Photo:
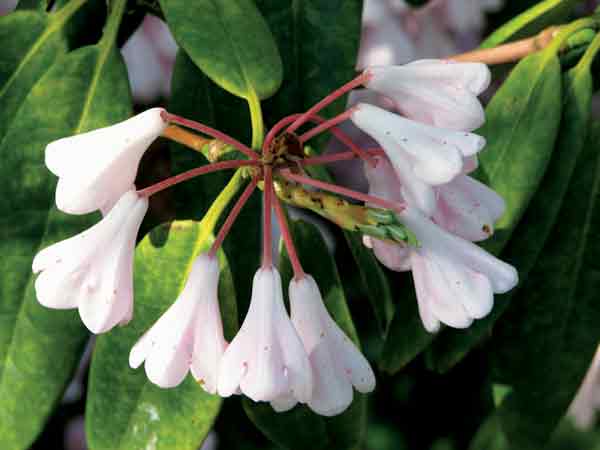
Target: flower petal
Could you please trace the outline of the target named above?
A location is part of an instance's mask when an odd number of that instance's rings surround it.
[[[420,272],[418,276],[414,278],[415,284],[422,283],[416,293],[426,297],[423,300],[428,307],[430,312],[441,322],[455,328],[466,328],[470,326],[473,320],[468,314],[461,301],[455,294],[453,283],[460,280],[451,280],[447,279],[445,269],[446,262],[426,251],[422,249],[418,251],[415,251],[412,257],[413,273]]]
[[[484,111],[477,97],[489,85],[491,78],[490,71],[484,64],[474,63],[458,63],[442,60],[420,60],[401,66],[393,66],[371,67],[366,70],[373,76],[365,86],[391,98],[402,113],[417,121],[439,127],[457,130],[473,130],[480,127],[485,121]]]
[[[329,416],[339,414],[349,406],[353,397],[352,384],[361,392],[369,392],[374,388],[375,378],[369,363],[333,320],[325,307],[317,284],[309,274],[300,280],[291,280],[289,292],[292,320],[308,354],[313,374],[313,393],[307,405],[319,414]]]
[[[461,175],[451,182],[437,188],[438,198],[438,207],[433,216],[435,222],[448,231],[465,239],[473,241],[480,241],[488,238],[493,234],[494,224],[503,214],[505,207],[505,202],[498,194],[481,183],[467,176]]]
[[[46,148],[45,159],[47,167],[60,178],[56,193],[57,208],[73,214],[84,214],[103,208],[106,204],[113,203],[125,193],[134,182],[139,162],[143,154],[149,146],[166,128],[167,124],[162,118],[163,108],[153,108],[118,124],[50,142]]]
[[[196,263],[198,267],[202,267],[202,277],[198,276],[197,295],[201,294],[203,298],[197,305],[194,335],[193,351],[191,365],[191,373],[207,392],[215,395],[217,391],[219,364],[227,346],[223,333],[223,328],[218,298],[219,265],[216,258],[211,258],[206,255],[200,255]]]
[[[434,249],[436,253],[458,262],[488,277],[495,293],[503,293],[515,287],[518,282],[518,273],[514,267],[500,260],[476,245],[462,239],[447,232],[422,215],[416,208],[407,208],[398,215],[401,221],[413,231],[422,245]]]
[[[39,252],[34,259],[32,267],[35,272],[40,272],[35,284],[36,294],[41,304],[49,307],[62,308],[79,307],[79,313],[85,325],[94,333],[103,332],[131,318],[133,296],[132,275],[132,263],[136,235],[148,206],[148,201],[139,197],[132,191],[124,194],[111,212],[97,224],[72,238],[59,242]]]
[[[218,391],[221,396],[231,396],[239,386],[242,392],[255,401],[272,401],[282,396],[292,395],[300,401],[306,401],[312,390],[311,378],[307,356],[300,340],[293,328],[284,306],[280,275],[274,267],[258,270],[254,278],[251,303],[242,327],[225,352],[221,361]]]

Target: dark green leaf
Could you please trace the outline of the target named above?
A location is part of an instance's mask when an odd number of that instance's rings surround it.
[[[0,60],[0,113],[0,140],[4,137],[21,104],[25,99],[36,82],[47,71],[57,58],[66,52],[67,46],[64,34],[64,26],[68,19],[84,4],[86,0],[74,0],[66,7],[50,15],[35,11],[18,11],[0,18],[0,40],[3,50]]]
[[[594,428],[583,430],[574,425],[568,416],[560,424],[548,445],[544,446],[544,450],[600,450],[600,435]],[[486,420],[477,433],[468,450],[510,450],[516,448],[510,446],[508,442],[497,415],[492,415]]]
[[[291,410],[283,413],[276,413],[268,403],[255,403],[248,399],[243,398],[243,406],[248,416],[258,429],[262,431],[267,438],[284,449],[299,450],[308,448],[318,450],[328,449],[329,439],[324,419],[316,415],[305,407],[297,406]]]
[[[269,405],[257,404],[248,401],[244,401],[244,407],[249,417],[264,434],[279,445],[287,449],[326,449],[335,448],[336,450],[353,449],[360,445],[364,438],[366,423],[366,396],[355,393],[355,397],[351,406],[341,415],[331,418],[326,418],[316,415],[305,406],[297,406],[292,410],[285,413],[275,413]],[[334,319],[342,329],[354,342],[358,344],[358,338],[347,306],[345,297],[334,260],[327,248],[319,232],[314,226],[304,222],[293,222],[291,228],[299,257],[305,270],[314,277],[323,296],[324,303]],[[282,250],[280,268],[284,287],[288,284],[292,277],[291,264]]]
[[[0,42],[5,50],[3,52],[0,67],[0,101],[2,105],[0,112],[0,139],[5,133],[19,107],[35,83],[49,68],[56,57],[66,52],[66,42],[60,32],[49,33],[50,21],[45,14],[31,11],[14,12],[0,19]]]
[[[356,263],[364,291],[370,302],[372,307],[380,330],[383,336],[386,334],[394,315],[395,308],[394,303],[394,299],[385,273],[372,251],[362,244],[361,234],[344,231],[344,235]]]
[[[191,61],[184,52],[180,51],[177,58],[173,80],[173,93],[170,104],[170,111],[205,123],[229,134],[242,141],[249,141],[250,120],[247,106],[244,101],[231,95],[209,80]],[[260,197],[255,193],[245,206],[224,243],[225,250],[229,257],[239,301],[240,313],[244,313],[249,302],[253,274],[258,268],[260,249]],[[173,192],[177,208],[177,218],[201,218],[231,176],[231,171],[202,176],[176,187]],[[206,164],[206,159],[202,155],[180,145],[174,144],[171,149],[173,171],[177,173]]]
[[[397,373],[430,345],[436,335],[428,332],[424,328],[420,316],[412,278],[405,273],[402,277],[403,287],[397,296],[396,310],[389,328],[379,362],[380,369],[391,374]]]
[[[470,445],[468,450],[509,450],[509,446],[503,431],[501,427],[500,422],[496,414],[492,413],[487,419],[483,421],[481,426]]]
[[[164,0],[160,2],[168,23],[176,39],[198,67],[217,84],[234,95],[248,99],[256,98],[263,99],[272,95],[281,84],[282,74],[281,60],[272,35],[265,21],[251,0],[230,0],[226,2],[215,0],[199,0],[192,2],[181,0]]]
[[[283,85],[276,95],[265,104],[265,113],[267,122],[272,124],[287,115],[304,111],[333,90],[355,77],[355,68],[361,29],[362,0],[332,0],[324,2],[317,0],[256,0],[257,5],[267,20],[276,39],[284,64]],[[339,100],[325,110],[324,115],[333,115],[341,111],[345,105],[345,100]]]
[[[491,48],[506,42],[532,36],[544,29],[547,26],[559,24],[566,19],[573,10],[574,6],[581,2],[578,0],[546,0],[538,3],[532,7],[514,18],[493,32],[481,45],[482,48]]]
[[[0,448],[13,449],[27,448],[40,430],[57,401],[77,364],[88,335],[75,312],[47,310],[36,302],[31,269],[32,257],[42,248],[76,233],[92,223],[97,217],[67,216],[54,208],[55,177],[44,167],[44,148],[50,141],[69,135],[108,125],[129,117],[130,103],[125,67],[113,46],[83,48],[59,59],[31,90],[17,114],[0,145],[3,157],[4,185],[0,207],[2,211],[2,230],[3,278],[1,283],[0,372]]]
[[[49,0],[20,0],[17,5],[17,10],[33,10],[44,11],[48,8]]]
[[[562,102],[562,85],[560,65],[558,59],[553,51],[545,51],[528,56],[519,63],[495,95],[486,109],[486,123],[480,132],[487,139],[488,144],[480,156],[479,178],[500,194],[506,202],[506,211],[496,225],[496,231],[493,237],[485,242],[484,246],[497,254],[503,249],[526,210],[531,199],[539,186],[551,157],[559,128]]]
[[[600,136],[600,126],[596,124],[580,158],[560,212],[560,219],[556,224],[540,258],[520,291],[517,295],[503,321],[498,325],[491,344],[498,374],[503,383],[512,385],[513,390],[502,404],[499,413],[503,428],[510,443],[520,448],[539,448],[547,441],[571,402],[589,366],[600,339],[597,323],[600,318],[600,304],[597,300],[597,294],[600,289],[600,267],[597,256],[600,251],[600,160],[597,150],[597,143]]]
[[[171,99],[169,103],[169,111],[176,114],[201,122],[213,127],[218,127],[216,119],[216,106],[212,98],[211,94],[216,87],[193,63],[183,51],[179,51],[176,60],[173,74]],[[198,177],[176,186],[165,194],[172,194],[176,203],[176,212],[178,220],[192,218],[200,220],[218,194],[223,188],[231,174],[230,170]],[[181,173],[192,168],[204,165],[208,162],[202,155],[184,146],[173,142],[170,146],[173,173]],[[235,100],[242,104],[242,110],[247,110],[243,100]]]
[[[191,264],[195,255],[209,247],[212,237],[209,230],[199,222],[183,221],[159,226],[150,234],[160,234],[153,239],[149,235],[138,245],[135,258],[135,297],[134,318],[128,326],[114,330],[98,338],[92,364],[86,414],[87,439],[93,450],[127,450],[136,448],[154,448],[180,450],[196,450],[210,429],[220,408],[221,400],[218,396],[208,395],[189,375],[181,385],[172,389],[162,389],[154,385],[147,379],[143,368],[131,369],[128,363],[129,351],[138,339],[176,299],[184,284]],[[226,337],[230,339],[237,328],[237,315],[234,289],[226,258],[221,257],[222,272],[219,287],[219,296]],[[154,246],[153,241],[165,243],[161,246]]]
[[[562,88],[560,67],[557,57],[551,52],[545,51],[533,55],[521,61],[491,101],[486,110],[487,122],[481,132],[488,140],[487,148],[482,151],[479,177],[506,200],[507,210],[497,224],[494,236],[482,245],[492,252],[499,255],[514,234],[514,246],[506,250],[511,256],[521,259],[509,262],[516,264],[521,277],[525,277],[538,255],[556,217],[557,209],[572,172],[574,159],[564,165],[560,163],[550,165],[549,175],[534,201],[523,230],[513,233],[525,213],[541,182],[554,149],[562,110]],[[496,304],[493,311],[487,318],[477,321],[467,330],[444,329],[432,348],[436,368],[443,372],[453,366],[472,348],[490,333],[491,327],[506,308],[512,292],[502,296],[496,296]],[[576,129],[565,136],[564,148],[561,152],[567,159],[572,149],[572,132],[580,132]],[[548,195],[559,197],[551,201],[554,207],[548,205]],[[573,107],[576,112],[582,110],[577,102]]]

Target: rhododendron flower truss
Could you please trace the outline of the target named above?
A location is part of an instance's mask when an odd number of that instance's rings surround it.
[[[265,136],[260,148],[251,148],[218,130],[160,109],[152,109],[120,124],[53,142],[46,149],[46,165],[59,179],[56,195],[57,206],[66,213],[79,214],[100,209],[107,215],[96,225],[81,234],[39,252],[32,267],[40,273],[35,288],[40,303],[51,308],[79,308],[83,322],[97,334],[129,321],[133,312],[132,256],[136,235],[151,195],[204,173],[237,168],[235,180],[246,180],[245,188],[223,222],[209,250],[195,259],[182,292],[170,307],[131,349],[130,364],[135,369],[143,363],[149,380],[163,388],[178,386],[190,372],[206,391],[226,397],[240,393],[257,402],[269,402],[276,411],[284,411],[302,402],[318,414],[329,416],[341,413],[351,404],[354,389],[365,394],[375,388],[375,376],[368,361],[327,312],[318,286],[319,274],[307,275],[302,268],[282,203],[311,210],[350,231],[363,233],[365,242],[391,270],[412,270],[422,322],[427,331],[437,331],[442,324],[462,329],[491,312],[494,294],[508,291],[518,283],[516,270],[472,243],[489,237],[504,209],[504,201],[488,187],[466,175],[477,167],[477,152],[484,151],[485,139],[470,132],[485,120],[477,96],[489,84],[489,71],[484,65],[422,60],[405,66],[369,69],[304,112],[281,118]],[[219,269],[216,254],[248,199],[257,188],[263,191],[264,212],[262,262],[255,275],[250,306],[240,330],[229,344],[225,341],[218,300]],[[240,160],[211,155],[211,162],[136,191],[134,184],[139,160],[150,143],[160,135],[191,146],[198,140],[242,153]],[[370,186],[368,194],[311,177],[311,166],[353,159],[362,159]],[[326,120],[318,112],[343,95],[363,85],[393,99],[395,110],[390,111],[362,103]],[[293,271],[289,289],[290,315],[284,306],[282,280],[272,258],[272,216],[274,211]],[[332,155],[313,155],[306,143],[323,132],[331,132],[348,150]],[[382,147],[362,148],[336,126],[350,119]],[[227,208],[216,200],[210,214],[219,215]]]

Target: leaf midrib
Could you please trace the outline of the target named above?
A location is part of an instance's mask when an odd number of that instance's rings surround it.
[[[20,73],[34,55],[41,47],[46,41],[60,26],[53,26],[47,23],[45,31],[42,33],[29,49],[25,56],[17,66],[14,72],[13,72],[0,91],[0,98],[3,97],[6,92],[14,82],[17,78]]]
[[[490,180],[494,179],[498,172],[502,167],[507,152],[513,145],[509,145],[513,140],[516,131],[520,126],[521,120],[529,108],[535,93],[540,89],[542,79],[540,76],[547,66],[547,61],[545,57],[542,64],[541,63],[536,72],[536,77],[539,81],[532,85],[528,92],[527,101],[517,116],[519,120],[514,120],[509,135],[509,139],[505,140],[505,143],[502,147],[499,157],[494,159],[495,164],[491,164],[492,167],[489,170],[489,174]]]
[[[217,18],[223,29],[233,49],[233,53],[241,74],[242,74],[243,80],[246,85],[247,92],[245,94],[244,98],[250,98],[253,92],[259,98],[260,98],[256,92],[246,71],[245,65],[242,62],[240,55],[239,48],[229,32],[229,28],[225,20],[224,21],[224,16],[220,6],[219,7],[218,1],[212,0],[213,5],[215,9]]]
[[[31,47],[4,85],[0,91],[0,99],[16,79],[21,71],[27,64],[34,55],[54,32],[59,31],[62,27],[77,10],[84,4],[86,0],[78,0],[64,7],[49,17],[44,15],[43,18],[46,23],[46,29],[38,38]]]
[[[86,95],[86,99],[82,110],[81,117],[76,128],[76,134],[81,131],[85,118],[89,112],[89,108],[95,93],[99,78],[111,47],[110,45],[104,45],[100,52],[94,72],[94,74]],[[7,347],[4,363],[2,367],[6,367],[7,362],[11,357],[13,350],[15,334],[19,323],[22,321],[25,309],[26,301],[26,296],[27,290],[31,284],[34,277],[31,273],[25,287],[22,297],[22,300],[15,316],[15,319],[10,340]],[[53,201],[53,196],[48,207],[44,229],[37,247],[37,252],[41,250],[47,236],[49,227]],[[5,369],[0,372],[0,391],[5,383]],[[0,145],[4,144],[4,137]]]
[[[598,195],[600,192],[600,157],[598,155],[595,162],[595,173],[591,191],[587,206],[581,237],[576,254],[576,259],[573,280],[570,284],[569,293],[567,297],[569,301],[564,317],[566,318],[561,325],[560,336],[563,336],[573,313],[575,301],[573,300],[578,289],[585,253],[587,248],[587,244],[591,229],[591,223],[595,212]],[[562,345],[565,345],[563,340]]]

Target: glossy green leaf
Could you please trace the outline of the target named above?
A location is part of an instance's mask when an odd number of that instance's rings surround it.
[[[537,257],[558,210],[546,206],[547,198],[543,189],[532,205],[532,212],[526,216],[533,222],[523,222],[526,231],[514,232],[539,188],[554,150],[562,111],[562,87],[560,65],[557,58],[552,52],[545,51],[533,55],[520,62],[491,101],[486,110],[486,124],[480,132],[488,139],[488,145],[481,154],[478,174],[481,179],[504,198],[507,206],[504,215],[497,224],[494,236],[483,243],[483,247],[498,255],[506,246],[514,233],[515,238],[514,250],[506,250],[520,259],[513,262],[523,278]],[[506,308],[512,292],[501,296],[497,294],[495,308],[489,316],[476,322],[467,330],[443,329],[432,348],[434,365],[439,371],[444,372],[454,365],[471,349],[490,333],[492,326]],[[547,178],[544,188],[559,196],[564,194],[573,166],[570,160],[566,166],[555,164],[551,166],[552,173],[560,173],[557,179]],[[571,151],[570,134],[564,145],[565,158]]]
[[[284,63],[283,85],[274,97],[265,103],[265,114],[267,122],[272,124],[287,115],[304,111],[335,89],[354,78],[356,61],[361,30],[362,0],[329,0],[325,2],[317,0],[257,0],[256,4],[266,18],[275,37]],[[340,112],[346,104],[343,98],[324,110],[323,115],[333,115]]]
[[[393,319],[395,310],[394,299],[386,274],[375,256],[371,250],[364,246],[360,234],[344,231],[344,236],[354,258],[364,291],[370,302],[381,333],[385,335]]]
[[[217,128],[215,106],[210,95],[211,91],[210,81],[193,63],[183,51],[178,51],[173,74],[171,99],[169,103],[169,112],[201,122]],[[211,203],[225,185],[231,171],[223,171],[195,178],[176,186],[165,193],[174,199],[176,206],[176,219],[185,219],[192,218],[200,220],[208,209]],[[170,145],[171,153],[171,164],[173,174],[180,173],[198,166],[204,165],[208,163],[203,155],[173,141]]]
[[[184,51],[179,51],[174,68],[171,97],[168,111],[207,124],[244,141],[249,141],[250,119],[245,101],[232,96],[210,81],[194,64]],[[232,171],[222,171],[198,177],[176,186],[171,190],[177,205],[177,218],[195,218],[199,221],[231,176]],[[184,146],[173,142],[171,146],[172,173],[179,173],[208,163],[203,155]]]
[[[355,392],[354,400],[351,406],[341,415],[331,418],[320,417],[304,406],[296,406],[293,410],[283,413],[275,413],[269,405],[257,404],[245,399],[244,407],[249,417],[262,432],[274,442],[286,449],[328,449],[333,448],[340,450],[357,448],[363,440],[366,428],[366,397]],[[329,252],[318,230],[314,226],[298,220],[290,225],[299,257],[306,272],[312,275],[318,284],[325,304],[331,315],[346,334],[358,345],[358,339],[346,301],[342,285],[333,257]],[[290,263],[284,250],[282,250],[280,264],[283,285],[287,286],[293,275]]]
[[[192,2],[181,0],[164,0],[160,2],[168,23],[176,39],[198,67],[214,82],[234,95],[248,99],[256,98],[263,99],[272,95],[281,84],[282,74],[281,60],[275,42],[266,22],[251,0],[229,0],[225,2],[216,0],[199,0]]]
[[[34,85],[40,78],[52,65],[57,58],[65,53],[68,48],[64,34],[64,26],[70,17],[84,4],[86,0],[74,0],[66,7],[52,14],[35,11],[18,11],[0,18],[0,40],[3,50],[0,60],[0,113],[0,140],[4,137],[21,104],[25,99]]]
[[[386,336],[379,362],[379,368],[383,371],[393,374],[397,373],[416,357],[432,343],[436,335],[425,330],[419,313],[416,295],[412,278],[409,274],[401,274],[403,286],[396,295],[396,310]]]
[[[173,78],[172,95],[169,107],[170,111],[210,125],[244,142],[249,142],[250,119],[245,101],[231,95],[212,82],[198,69],[184,52],[180,51],[177,57]],[[260,197],[257,193],[252,196],[237,219],[224,244],[225,250],[229,257],[238,296],[240,314],[245,312],[250,299],[252,278],[259,265],[260,245],[260,218],[261,210]],[[177,219],[188,218],[200,219],[231,176],[231,170],[200,177],[177,186],[171,191],[177,207]],[[207,163],[206,159],[200,154],[180,145],[174,144],[170,146],[173,172],[178,173]]]
[[[589,429],[583,430],[578,427],[568,418],[563,419],[559,426],[553,435],[551,441],[544,447],[544,450],[600,450],[600,435],[593,427]],[[493,415],[487,419],[478,431],[468,450],[509,450],[513,449],[508,442],[497,415]]]
[[[130,349],[141,336],[176,299],[184,284],[195,255],[209,247],[212,237],[209,230],[201,222],[181,221],[159,226],[150,233],[161,236],[147,236],[136,248],[134,281],[135,293],[134,318],[126,327],[115,329],[104,335],[98,337],[92,363],[86,413],[87,438],[91,448],[95,450],[127,450],[137,448],[148,448],[182,450],[196,450],[210,429],[220,408],[221,400],[218,396],[207,394],[190,375],[178,387],[171,389],[161,389],[148,380],[142,366],[136,370],[129,368],[128,357]],[[222,255],[220,259],[222,269],[219,287],[219,296],[226,337],[230,340],[237,327],[237,315],[234,288],[226,259]],[[161,242],[158,247],[153,242]]]
[[[480,165],[477,175],[503,197],[506,203],[506,211],[497,223],[494,236],[483,244],[494,253],[499,253],[505,246],[515,228],[523,216],[544,175],[547,166],[552,155],[560,123],[562,107],[562,81],[559,61],[552,48],[525,58],[516,67],[493,98],[486,109],[486,123],[479,132],[489,141],[480,156]]]
[[[519,268],[520,279],[524,280],[535,263],[556,221],[580,154],[586,141],[589,122],[592,110],[593,79],[591,68],[594,52],[587,55],[578,65],[567,72],[563,77],[563,90],[564,94],[560,127],[552,157],[541,183],[522,219],[502,253],[502,257]]]
[[[127,118],[130,112],[130,100],[125,68],[115,47],[108,45],[82,48],[59,59],[31,90],[0,144],[3,159],[2,170],[6,174],[1,201],[3,237],[0,241],[3,257],[3,278],[1,283],[0,372],[0,448],[14,449],[27,448],[40,430],[57,401],[77,364],[88,333],[81,324],[77,312],[51,310],[41,307],[36,301],[31,270],[31,261],[37,252],[48,245],[77,233],[98,219],[94,216],[68,216],[54,208],[54,190],[56,179],[44,166],[44,148],[50,141],[73,134],[108,125]]]
[[[470,445],[468,450],[507,450],[510,448],[507,441],[498,418],[496,414],[492,413],[488,418],[483,421],[481,426],[477,432]]]
[[[517,295],[503,321],[497,325],[491,346],[499,380],[512,386],[512,391],[502,404],[499,413],[508,441],[519,448],[540,448],[548,439],[569,406],[589,366],[600,339],[597,323],[600,319],[600,305],[597,294],[600,289],[600,266],[596,258],[600,250],[600,158],[597,151],[597,143],[600,136],[600,125],[596,123],[577,165],[557,222],[533,270]]]
[[[31,10],[46,11],[48,4],[48,0],[20,0],[17,5],[17,10]]]
[[[539,32],[548,26],[561,24],[561,22],[568,18],[573,9],[576,4],[581,2],[578,0],[545,0],[536,4],[531,8],[515,17],[492,33],[481,45],[482,48],[490,48],[506,42],[532,36]]]

